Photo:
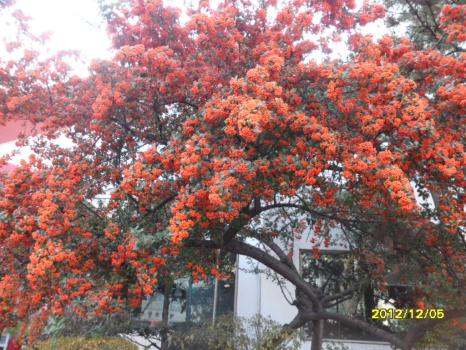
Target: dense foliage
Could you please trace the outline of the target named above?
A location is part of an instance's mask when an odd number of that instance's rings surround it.
[[[170,345],[169,349],[192,350],[202,349],[209,350],[260,350],[267,346],[267,343],[272,341],[281,331],[281,326],[272,320],[259,316],[248,319],[235,318],[230,315],[226,315],[216,320],[215,325],[210,321],[194,325],[186,331],[176,331],[171,334],[170,339]],[[300,349],[302,343],[298,334],[296,334],[280,347],[281,350],[296,350]]]
[[[465,49],[461,43],[465,41],[464,32],[464,22],[465,10],[459,5],[461,1],[453,0],[402,0],[388,0],[384,2],[387,7],[387,12],[386,21],[389,27],[398,28],[405,27],[406,33],[416,46],[425,49],[433,48],[443,51],[448,54],[462,53]]]
[[[121,338],[88,338],[88,339],[80,337],[62,337],[64,338],[52,339],[38,344],[38,350],[86,350],[137,350],[137,346],[128,341]]]

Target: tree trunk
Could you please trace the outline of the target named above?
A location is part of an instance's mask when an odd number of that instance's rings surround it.
[[[161,350],[167,350],[168,348],[168,328],[169,314],[170,296],[171,288],[171,284],[167,283],[164,287],[164,297],[162,315],[161,332],[160,330],[161,340]]]
[[[311,350],[321,350],[322,348],[323,337],[324,325],[324,320],[321,319],[313,321],[313,326],[312,339]]]

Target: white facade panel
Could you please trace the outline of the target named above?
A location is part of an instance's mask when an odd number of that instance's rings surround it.
[[[261,275],[244,270],[250,270],[253,266],[249,263],[247,258],[243,256],[238,256],[238,272],[236,278],[236,289],[235,312],[238,317],[249,318],[261,313]]]
[[[269,317],[281,324],[289,323],[297,313],[296,308],[288,303],[284,295],[284,293],[291,302],[294,295],[294,289],[290,283],[285,283],[283,290],[278,286],[277,282],[268,277],[263,273],[254,274],[246,271],[252,270],[254,266],[258,266],[259,270],[263,270],[264,266],[248,259],[246,257],[240,256],[238,260],[236,315],[240,317],[251,317],[257,314],[265,317]],[[388,343],[344,340],[328,340],[324,342],[323,348],[343,350],[388,350],[392,349]],[[295,240],[293,252],[293,262],[299,268],[299,259],[300,250],[307,250],[311,249],[310,239],[309,235],[304,235],[299,240]],[[346,250],[342,238],[335,229],[334,237],[337,244],[327,248],[333,250]],[[301,345],[301,350],[310,350],[312,343],[308,340]]]

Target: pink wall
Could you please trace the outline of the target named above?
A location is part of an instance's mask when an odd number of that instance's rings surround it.
[[[22,121],[11,121],[4,125],[0,126],[0,144],[3,143],[12,141],[17,139],[19,134],[22,132],[27,134],[31,131],[32,127],[29,123],[26,123]]]
[[[0,148],[2,144],[16,140],[21,132],[27,134],[31,131],[32,127],[30,123],[26,123],[22,121],[11,121],[4,125],[0,125]],[[11,164],[7,164],[1,168],[0,166],[0,171],[4,172],[8,172],[14,169],[16,167]]]

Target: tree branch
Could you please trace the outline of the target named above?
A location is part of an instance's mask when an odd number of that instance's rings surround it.
[[[410,349],[419,339],[423,337],[426,332],[434,327],[439,324],[452,319],[466,317],[466,310],[445,310],[445,317],[441,319],[429,319],[423,320],[416,322],[415,326],[409,329],[403,341],[407,349]]]
[[[256,260],[279,274],[289,281],[305,293],[310,300],[315,304],[319,304],[319,300],[320,292],[306,283],[300,275],[286,264],[280,261],[258,248],[243,242],[233,240],[225,246],[225,249],[232,253],[248,256]]]
[[[279,245],[272,241],[261,240],[261,242],[265,244],[268,247],[277,255],[281,262],[285,263],[288,266],[296,272],[298,272],[295,265],[293,263],[289,256],[285,254]]]
[[[356,328],[364,331],[367,333],[384,340],[402,349],[407,349],[404,344],[402,340],[398,338],[398,336],[394,334],[379,328],[364,321],[353,318],[348,317],[340,314],[324,311],[320,312],[311,312],[303,316],[309,321],[312,321],[322,319],[330,319],[338,321],[345,325],[349,327]]]
[[[275,335],[272,339],[266,339],[266,343],[263,343],[260,349],[265,350],[275,350],[297,329],[303,326],[307,321],[305,318],[301,317],[301,315],[298,311],[298,313],[293,319],[290,323],[283,325],[281,330],[280,330],[279,334]]]
[[[223,246],[224,249],[232,253],[250,257],[276,272],[289,281],[297,288],[298,288],[315,304],[319,304],[319,300],[320,292],[308,285],[298,273],[283,262],[273,257],[269,254],[258,248],[249,244],[239,241],[233,240]],[[214,249],[223,248],[220,244],[211,240],[203,240],[189,239],[183,242],[186,247],[193,247]]]

